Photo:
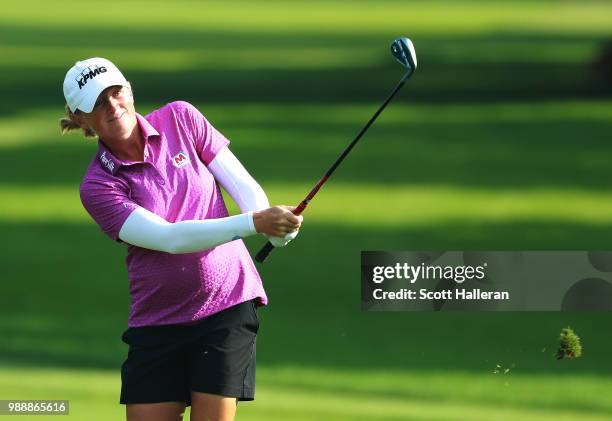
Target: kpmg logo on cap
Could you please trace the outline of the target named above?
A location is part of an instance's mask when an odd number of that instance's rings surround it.
[[[189,158],[186,153],[185,153],[181,151],[176,155],[172,158],[172,162],[175,167],[179,168],[189,163],[190,162]]]
[[[106,67],[102,66],[93,65],[82,71],[80,75],[74,80],[78,83],[79,89],[82,89],[88,81],[99,75],[99,74],[107,72]]]

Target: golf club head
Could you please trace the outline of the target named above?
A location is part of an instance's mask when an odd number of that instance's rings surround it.
[[[390,48],[393,55],[410,73],[415,72],[417,65],[417,59],[413,43],[410,39],[405,37],[401,37],[393,41]]]

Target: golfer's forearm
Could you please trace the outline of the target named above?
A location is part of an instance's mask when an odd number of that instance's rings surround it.
[[[269,207],[269,203],[266,195],[262,188],[253,178],[229,149],[226,147],[219,152],[215,158],[209,165],[209,169],[215,178],[219,183],[228,193],[237,204],[242,212],[261,210]]]
[[[240,237],[245,237],[256,233],[251,212],[229,217],[202,221],[185,221],[170,223],[143,208],[139,208],[132,212],[123,225],[119,233],[119,238],[125,242],[140,247],[174,254],[196,252],[212,248]]]

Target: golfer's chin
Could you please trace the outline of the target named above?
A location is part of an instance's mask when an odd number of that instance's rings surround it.
[[[125,140],[130,137],[137,123],[135,116],[129,116],[129,113],[125,112],[120,118],[117,118],[110,121],[106,122],[106,129],[107,137],[111,137],[120,140]]]

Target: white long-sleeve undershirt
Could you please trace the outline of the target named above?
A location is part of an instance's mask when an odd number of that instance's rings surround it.
[[[215,178],[238,205],[243,214],[218,219],[183,221],[171,223],[159,216],[141,207],[133,211],[123,224],[118,236],[122,241],[139,247],[171,253],[188,253],[208,249],[238,238],[256,234],[252,215],[253,211],[269,208],[268,200],[263,190],[242,165],[229,149],[225,146],[216,156],[208,167]]]
[[[265,193],[258,183],[257,183],[228,148],[224,148],[218,153],[216,157],[209,166],[210,170],[221,185],[230,195],[237,204],[242,212],[255,211],[269,208],[269,202]],[[286,245],[296,237],[299,232],[295,231],[287,234],[285,237],[276,237],[265,235],[272,244],[276,247],[282,247]]]
[[[133,211],[122,226],[119,235],[122,241],[140,247],[174,254],[183,253],[188,253],[205,250],[236,239],[252,235],[256,233],[252,225],[252,212],[223,218],[204,220],[189,220],[171,223],[144,208],[140,207]]]
[[[215,158],[209,165],[209,169],[215,178],[219,183],[228,193],[237,204],[242,212],[255,211],[266,209],[270,207],[268,199],[264,191],[248,172],[233,153],[226,147],[217,153]]]

